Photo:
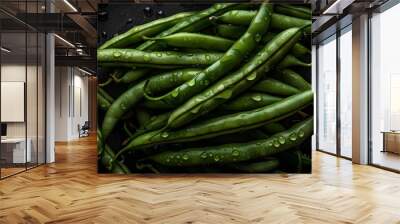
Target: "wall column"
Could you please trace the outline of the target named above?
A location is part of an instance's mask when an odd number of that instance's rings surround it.
[[[365,14],[353,19],[352,30],[352,71],[353,75],[352,82],[352,93],[353,97],[352,102],[352,159],[354,163],[361,164],[368,164],[368,84],[368,15]]]

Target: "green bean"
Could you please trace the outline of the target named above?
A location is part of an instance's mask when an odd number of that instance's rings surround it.
[[[269,158],[269,159],[265,161],[248,163],[244,163],[232,164],[228,166],[232,168],[243,172],[252,173],[263,173],[271,171],[275,169],[279,166],[279,160],[274,158]]]
[[[310,90],[289,97],[271,105],[252,110],[223,116],[193,124],[181,129],[174,131],[153,131],[140,136],[134,139],[118,153],[121,154],[129,149],[134,151],[143,148],[149,147],[153,145],[163,143],[184,142],[200,140],[225,134],[234,133],[240,131],[259,127],[271,122],[281,119],[294,113],[312,102],[313,96],[313,92]]]
[[[311,53],[310,49],[309,49],[303,45],[299,43],[298,43],[294,45],[291,51],[291,55],[292,54],[296,57],[301,58],[305,56],[306,55],[310,55]]]
[[[181,21],[174,26],[158,34],[155,38],[161,38],[175,33],[184,31],[189,32],[194,32],[199,30],[205,27],[210,24],[211,24],[208,18],[211,16],[218,15],[228,10],[236,8],[240,5],[236,4],[230,4],[222,3],[220,4],[215,4],[210,8],[198,13],[197,13],[182,21]],[[142,44],[137,47],[136,50],[145,51],[159,49],[163,48],[162,47],[159,42],[152,40],[147,40]],[[104,66],[111,67],[117,66],[128,67],[149,67],[148,65],[144,64],[120,63],[116,64],[117,63],[100,63]],[[174,66],[169,65],[163,66],[155,66],[158,68],[173,68]]]
[[[165,112],[167,113],[159,114],[161,115],[152,116],[149,121],[144,124],[136,133],[128,138],[129,139],[122,144],[125,145],[132,140],[138,136],[143,134],[147,132],[153,131],[162,128],[166,124],[170,115],[170,112]]]
[[[246,30],[246,28],[241,26],[228,25],[224,24],[216,25],[217,29],[217,34],[223,37],[232,39],[236,39],[240,37]],[[299,43],[296,43],[291,50],[291,54],[296,57],[301,58],[306,55],[311,53],[311,51],[306,47]],[[272,40],[277,34],[276,33],[268,32],[263,38],[261,42],[261,43],[265,44]]]
[[[114,128],[116,124],[123,115],[133,106],[140,100],[143,98],[143,87],[145,82],[143,81],[133,86],[117,98],[112,104],[108,110],[104,118],[102,126],[103,133],[103,137],[106,139]]]
[[[219,15],[229,10],[241,7],[240,5],[232,3],[218,3],[207,9],[193,15],[188,18],[186,18],[172,27],[162,32],[154,37],[157,38],[164,37],[175,33],[182,32],[195,32],[200,30],[206,27],[211,24],[209,17]],[[149,40],[137,47],[138,50],[152,50],[160,48],[160,43],[153,40]]]
[[[172,89],[191,79],[198,73],[202,71],[201,69],[195,68],[184,68],[186,69],[181,69],[170,71],[165,72],[161,74],[149,78],[145,85],[144,90],[145,95],[147,95],[151,96],[157,94],[159,94]]]
[[[254,159],[270,156],[287,150],[300,144],[313,133],[313,119],[310,118],[295,125],[289,129],[283,132],[280,132],[267,139],[253,141],[245,143],[228,144],[222,145],[188,149],[177,151],[168,151],[149,157],[152,160],[160,164],[167,166],[197,166],[202,165],[225,164],[235,162],[248,161]]]
[[[289,85],[290,85],[300,90],[307,90],[311,89],[311,85],[300,75],[294,71],[290,69],[285,69],[281,71],[277,75],[279,78],[281,80]]]
[[[285,131],[286,129],[286,127],[282,125],[282,124],[278,122],[273,122],[275,123],[271,123],[264,126],[262,128],[263,131],[268,134],[275,134],[279,132]]]
[[[97,141],[100,159],[99,159],[102,165],[106,167],[106,169],[107,169],[113,173],[125,174],[130,173],[129,169],[123,164],[118,161],[113,160],[115,157],[115,155],[111,148],[107,145],[105,145],[104,140],[102,134],[100,130],[97,130]]]
[[[310,9],[305,7],[288,5],[289,4],[283,4],[275,6],[275,11],[282,14],[299,18],[303,19],[307,19],[310,20],[312,15],[312,13]]]
[[[105,99],[111,103],[115,100],[104,90],[100,87],[97,87],[97,89],[98,93],[104,97]]]
[[[156,20],[142,25],[136,26],[124,33],[116,36],[107,41],[99,47],[99,49],[114,48],[123,48],[138,42],[141,41],[143,36],[151,36],[160,32],[172,26],[186,18],[195,14],[191,12],[185,12],[183,13],[179,13],[172,16]]]
[[[247,30],[246,27],[229,25],[223,24],[218,24],[215,29],[217,30],[215,31],[219,36],[232,39],[237,39],[241,37],[246,31]]]
[[[116,83],[131,83],[136,81],[140,79],[144,76],[146,75],[149,70],[150,69],[144,68],[140,68],[138,69],[130,70],[122,75],[120,78],[115,75],[112,75],[112,77]]]
[[[311,25],[311,20],[309,19],[307,20],[275,13],[273,12],[271,20],[271,28],[283,30],[294,27],[302,27],[306,25]],[[227,23],[235,25],[249,25],[252,20],[256,14],[256,11],[240,10],[231,10],[222,15],[218,17],[218,20]],[[311,26],[308,26],[305,31],[309,34],[311,31]]]
[[[98,64],[100,65],[98,66],[105,68],[121,68],[123,67],[127,69],[138,68],[143,68],[162,69],[181,69],[186,66],[182,65],[164,64],[154,64],[138,63],[118,62],[102,62]],[[197,67],[205,67],[209,65],[207,64],[195,64],[197,65],[192,65],[190,66]],[[110,82],[113,81],[113,80],[110,76]],[[147,70],[150,71],[150,70],[151,69]]]
[[[276,68],[279,69],[283,69],[289,67],[297,66],[304,67],[311,67],[311,63],[306,63],[298,59],[294,56],[290,54],[288,54],[278,65]]]
[[[199,73],[191,80],[174,89],[173,91],[159,97],[146,97],[148,100],[161,101],[166,104],[178,106],[189,98],[205,89],[209,84],[214,82],[237,66],[243,59],[243,56],[251,52],[256,46],[259,41],[261,41],[262,35],[268,30],[270,19],[270,6],[266,4],[262,4],[257,14],[254,18],[245,34],[224,54],[224,56],[203,71]]]
[[[147,111],[142,108],[137,108],[136,111],[136,116],[139,126],[142,127],[150,120],[151,116]]]
[[[251,86],[246,84],[249,80],[258,79],[266,72],[268,72],[277,62],[281,60],[297,41],[300,37],[302,28],[292,28],[282,32],[271,41],[247,63],[235,72],[223,78],[201,93],[193,97],[188,101],[174,111],[169,119],[167,126],[175,128],[181,126],[210,111],[237,94]],[[234,87],[240,83],[241,88]]]
[[[97,103],[98,105],[102,110],[107,111],[108,109],[111,105],[111,103],[106,99],[98,92],[97,93]]]
[[[252,88],[253,90],[271,94],[275,95],[286,96],[297,94],[301,91],[296,88],[291,86],[272,78],[268,78],[258,83]]]
[[[282,100],[282,98],[274,96],[269,95],[264,93],[251,92],[247,92],[234,99],[229,101],[222,105],[221,106],[220,108],[224,110],[239,111],[243,111],[255,109],[261,107],[272,104],[281,100]]]
[[[147,38],[147,39],[159,41],[173,47],[192,48],[196,48],[210,50],[221,51],[225,51],[229,49],[234,42],[231,40],[215,36],[208,35],[196,33],[190,33],[182,32],[159,38]]]
[[[158,65],[197,65],[201,64],[206,65],[212,64],[221,58],[222,54],[218,53],[211,53],[205,54],[199,53],[195,54],[191,54],[175,52],[146,52],[133,49],[106,49],[102,50],[97,50],[97,58],[100,65],[104,62],[112,63],[117,62],[137,64],[147,64],[151,68],[153,64]]]

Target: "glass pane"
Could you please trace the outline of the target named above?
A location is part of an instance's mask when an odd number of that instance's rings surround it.
[[[25,102],[26,80],[26,32],[13,32],[11,33],[1,33],[1,47],[8,50],[1,50],[2,57],[1,58],[1,118],[3,133],[2,131],[1,148],[1,169],[2,177],[8,176],[25,170],[26,161],[30,161],[31,155],[31,151],[26,149],[26,135]]]
[[[38,67],[37,69],[38,58],[37,53],[38,37],[36,32],[32,32],[28,31],[27,36],[28,40],[27,41],[28,56],[27,67],[27,80],[26,84],[27,88],[27,96],[26,100],[27,106],[27,141],[29,145],[31,153],[30,154],[30,159],[27,164],[28,168],[33,167],[37,165],[37,160],[38,156],[37,151],[38,147],[37,146],[38,118],[37,120],[38,112],[38,106],[37,108],[38,100],[38,90],[37,86],[38,80],[37,73],[38,75]]]
[[[336,154],[336,37],[334,36],[319,46],[318,51],[318,114],[318,148],[321,150]]]
[[[352,37],[351,26],[346,29],[340,38],[340,70],[341,68],[340,77],[340,110],[341,132],[341,145],[340,147],[341,151],[341,155],[347,157],[352,158]]]
[[[400,64],[398,58],[398,52],[400,52],[400,46],[398,43],[400,36],[400,31],[392,28],[398,26],[397,24],[400,19],[400,5],[397,5],[392,8],[380,14],[374,15],[371,20],[372,30],[372,56],[371,93],[372,97],[371,102],[371,119],[372,123],[371,127],[372,141],[372,163],[393,169],[400,170],[400,108],[398,95],[400,95]]]

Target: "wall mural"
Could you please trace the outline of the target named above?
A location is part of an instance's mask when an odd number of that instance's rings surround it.
[[[98,29],[100,34],[97,54],[99,79],[97,96],[98,106],[98,173],[311,173],[311,137],[313,133],[313,94],[310,83],[311,75],[311,5],[288,5],[220,3],[212,4],[183,3],[109,4],[99,5]]]

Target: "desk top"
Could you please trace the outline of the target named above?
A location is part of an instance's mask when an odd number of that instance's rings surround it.
[[[388,134],[400,134],[400,131],[381,131],[381,133]]]
[[[25,138],[4,138],[6,139],[1,139],[1,143],[16,143],[25,142]],[[27,141],[31,140],[29,138],[28,137]]]

